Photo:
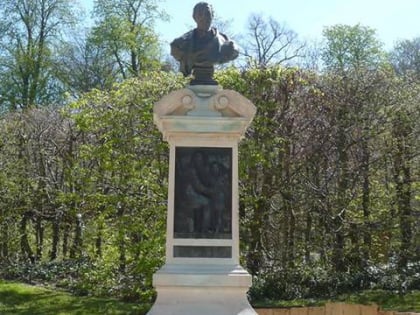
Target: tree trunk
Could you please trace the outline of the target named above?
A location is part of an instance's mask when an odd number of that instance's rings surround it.
[[[69,251],[68,249],[70,230],[71,225],[67,223],[64,225],[63,232],[63,240],[62,249],[63,259],[67,257]]]
[[[44,228],[42,220],[43,219],[39,216],[37,216],[36,221],[36,260],[40,260],[42,257],[43,250],[44,234]]]
[[[131,69],[133,76],[137,77],[139,75],[139,71],[137,59],[137,55],[135,51],[132,50],[131,53]]]
[[[361,270],[362,266],[362,258],[360,248],[360,229],[357,224],[353,222],[354,223],[350,223],[349,234],[349,238],[351,243],[351,247],[350,254],[348,258],[350,266],[355,268],[359,270]]]
[[[289,231],[287,232],[288,238],[286,241],[286,261],[289,268],[294,268],[295,252],[295,239],[296,219],[295,214],[293,210],[293,196],[291,175],[292,145],[291,141],[292,125],[288,122],[286,125],[286,139],[284,142],[283,168],[283,174],[282,174],[284,186],[283,189],[283,195],[285,212],[287,213],[287,225],[285,228]]]
[[[363,248],[363,257],[364,263],[368,262],[370,258],[370,254],[371,246],[372,242],[370,217],[371,213],[370,208],[370,156],[367,140],[362,140],[362,172],[363,182],[362,203],[363,215],[364,219],[363,240],[364,241]]]
[[[125,205],[120,205],[119,204],[117,213],[119,221],[118,232],[118,238],[119,260],[119,270],[121,273],[125,273],[126,269],[126,234],[127,236],[126,226],[123,221],[124,221],[123,215],[124,217],[125,208],[124,210]]]
[[[312,221],[312,215],[310,211],[307,211],[306,216],[306,224],[304,233],[305,245],[305,251],[304,256],[305,254],[305,260],[307,264],[310,264],[311,263],[311,259],[310,254],[312,245],[311,242]]]
[[[394,177],[396,196],[396,204],[398,211],[400,222],[401,243],[400,248],[400,253],[398,265],[400,269],[405,269],[412,255],[410,250],[412,241],[412,211],[410,201],[411,203],[411,181],[410,158],[410,146],[407,140],[411,132],[411,129],[402,117],[398,117],[394,123],[394,130],[393,130],[396,142],[394,157]]]
[[[60,237],[60,219],[56,217],[53,222],[52,229],[52,244],[50,256],[50,260],[52,261],[56,259],[58,254],[58,248]]]
[[[1,227],[0,246],[0,257],[3,261],[4,260],[8,259],[9,255],[9,250],[8,246],[9,238],[8,232],[9,234],[9,228],[7,224],[7,222],[3,221],[3,222],[0,227]],[[5,212],[2,210],[1,216],[5,221],[6,215],[2,214]]]
[[[344,259],[344,241],[343,222],[343,218],[339,216],[341,215],[336,215],[333,221],[334,226],[335,240],[333,247],[333,263],[335,271],[339,272],[343,272],[346,271],[346,267]]]
[[[286,245],[286,258],[285,263],[289,268],[293,268],[294,266],[295,254],[295,236],[296,220],[292,205],[291,198],[291,197],[288,192],[285,198],[285,210],[287,213],[287,226],[284,227],[287,231],[287,235],[288,237],[285,243]]]
[[[126,270],[126,262],[127,264],[126,257],[126,244],[124,238],[124,236],[121,236],[119,240],[118,246],[119,252],[119,271],[124,274]]]
[[[346,128],[349,122],[347,120],[347,110],[345,109],[345,105],[342,104],[337,117],[338,123],[337,148],[337,193],[336,212],[333,219],[333,224],[335,236],[335,241],[333,247],[333,263],[336,271],[341,272],[345,271],[346,267],[344,259],[344,248],[345,244],[344,229],[344,224],[346,215],[346,211],[348,203],[347,201],[348,197],[349,177],[348,161]]]
[[[31,213],[27,212],[23,214],[23,215],[20,222],[20,241],[22,257],[26,259],[29,259],[34,264],[35,260],[34,254],[30,246],[27,233],[27,223],[30,217],[29,216],[30,214]]]
[[[327,264],[328,254],[327,249],[328,251],[331,247],[331,222],[328,218],[331,212],[331,210],[328,207],[321,209],[320,218],[320,227],[323,227],[320,229],[321,239],[320,256],[321,261],[325,264],[326,262]]]
[[[255,205],[251,222],[250,229],[249,250],[247,254],[247,267],[249,271],[252,275],[256,275],[259,273],[260,269],[263,264],[263,257],[261,240],[262,238],[263,220],[264,213],[268,206],[266,198],[258,198]]]
[[[83,237],[82,235],[83,231],[83,223],[81,214],[77,214],[76,216],[76,220],[75,233],[73,244],[70,250],[70,258],[78,258],[80,257],[82,253]]]

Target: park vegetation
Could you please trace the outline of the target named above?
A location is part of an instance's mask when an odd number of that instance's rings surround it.
[[[168,148],[153,123],[152,105],[171,91],[184,87],[187,82],[164,58],[154,27],[154,20],[167,18],[156,0],[95,0],[94,26],[82,32],[79,9],[70,0],[4,0],[0,12],[0,106],[0,277],[54,285],[82,295],[111,296],[131,301],[151,302],[156,294],[152,289],[152,275],[164,262],[168,161]],[[247,36],[243,38],[244,54],[237,63],[218,72],[217,79],[224,88],[238,91],[257,105],[257,114],[239,148],[241,261],[254,278],[250,296],[253,301],[304,298],[326,298],[364,289],[382,289],[401,293],[420,288],[420,52],[420,38],[401,40],[391,51],[385,51],[373,29],[360,25],[336,25],[324,28],[324,42],[317,47],[298,42],[297,35],[274,20],[255,15],[250,18]]]

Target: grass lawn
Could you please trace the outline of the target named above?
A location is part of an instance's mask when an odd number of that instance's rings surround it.
[[[341,302],[367,305],[372,304],[377,304],[383,310],[388,310],[404,312],[420,312],[420,291],[418,290],[407,293],[403,295],[393,293],[388,291],[380,290],[366,290],[366,291],[350,294],[340,296],[333,300],[304,300],[282,301],[262,301],[254,304],[255,307],[287,307],[310,306],[322,306],[329,302]]]
[[[77,297],[65,292],[56,290],[51,290],[40,287],[27,285],[20,283],[8,282],[0,280],[0,314],[5,315],[82,315],[86,314],[95,315],[111,314],[138,315],[144,315],[149,308],[149,305],[143,305],[131,303],[127,303],[111,299],[87,297]],[[364,304],[370,304],[375,303],[385,310],[404,311],[420,312],[420,291],[415,291],[402,295],[394,294],[386,291],[378,290],[373,291],[366,291],[349,295],[344,295],[331,302],[340,302]],[[254,304],[254,307],[282,307],[323,305],[330,301],[322,300],[297,300],[293,301],[267,301]]]
[[[88,314],[92,315],[113,314],[122,314],[126,315],[131,314],[141,315],[146,313],[148,306],[131,303],[126,303],[111,299],[87,297],[77,297],[65,292],[37,287],[19,283],[7,282],[0,280],[0,314],[5,315],[65,315],[69,314],[74,315],[81,315]]]
[[[342,296],[340,300],[352,303],[365,304],[374,303],[380,306],[384,310],[393,310],[403,312],[420,312],[420,291],[418,290],[409,292],[403,295],[399,294],[395,294],[391,292],[382,290],[368,290],[363,292],[352,294],[353,295]]]

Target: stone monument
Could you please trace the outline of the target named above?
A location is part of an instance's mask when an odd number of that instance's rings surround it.
[[[197,28],[174,40],[171,45],[173,56],[180,61],[181,70],[184,74],[193,76],[191,83],[186,88],[171,92],[154,105],[154,121],[170,147],[166,255],[165,265],[153,275],[153,284],[157,291],[157,300],[147,315],[257,315],[249,304],[246,294],[251,284],[251,276],[240,266],[239,257],[238,178],[238,144],[252,120],[256,111],[255,106],[247,99],[235,91],[222,89],[213,79],[214,65],[236,58],[238,52],[235,44],[215,29],[210,27],[213,11],[209,4],[201,2],[195,6],[193,16],[197,23]],[[209,41],[202,41],[204,37]]]

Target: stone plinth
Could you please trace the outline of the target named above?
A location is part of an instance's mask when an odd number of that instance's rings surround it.
[[[251,285],[251,276],[239,265],[238,171],[238,143],[245,133],[255,114],[255,106],[247,99],[235,91],[221,89],[219,86],[205,86],[195,85],[181,90],[175,91],[162,98],[154,107],[154,121],[170,146],[166,258],[166,264],[153,276],[153,283],[159,295],[148,315],[246,315],[257,314],[247,301],[246,293]]]

